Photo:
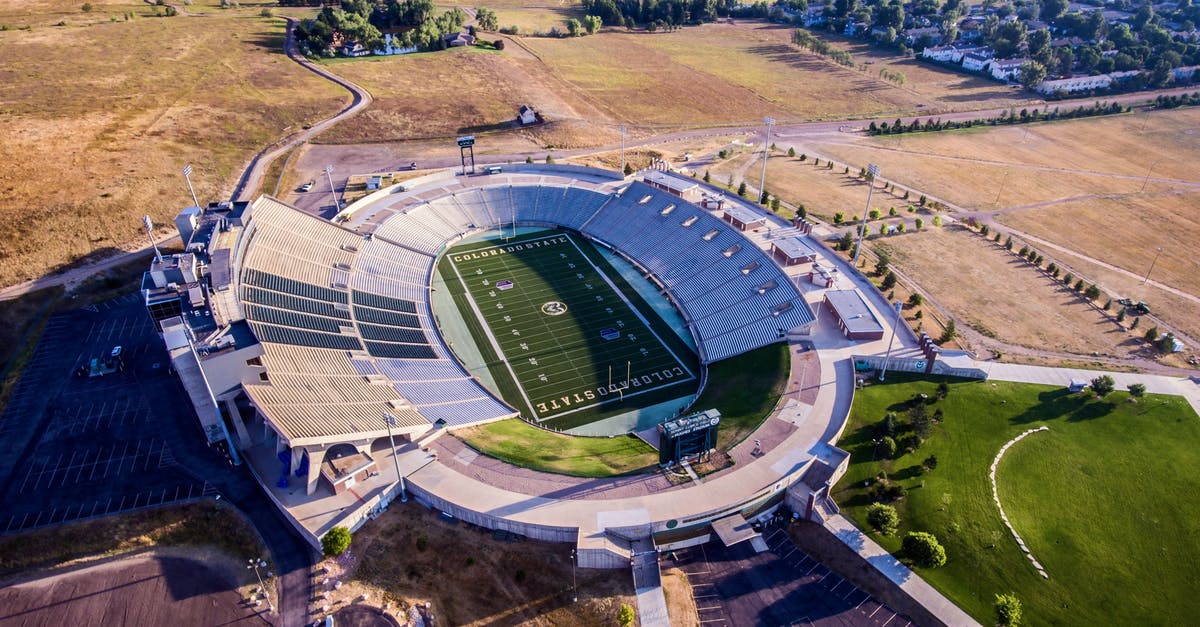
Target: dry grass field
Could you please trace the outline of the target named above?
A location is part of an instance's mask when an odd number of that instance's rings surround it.
[[[1110,356],[1127,357],[1142,345],[1086,303],[1083,298],[998,246],[961,228],[942,228],[874,241],[874,249],[887,251],[897,266],[957,317],[983,333],[1005,342],[1044,350],[1089,355],[1094,351]]]
[[[222,13],[204,17],[142,18],[109,23],[104,14],[126,10],[144,14],[155,9],[147,6],[102,5],[87,16],[94,21],[86,26],[46,27],[0,32],[0,48],[5,51],[0,70],[0,155],[0,274],[0,286],[31,278],[96,251],[142,241],[140,216],[147,213],[163,224],[190,200],[179,170],[186,163],[193,163],[197,197],[214,201],[230,191],[243,166],[254,153],[290,130],[335,112],[344,102],[344,93],[294,64],[282,54],[283,21],[246,13]]]
[[[518,27],[520,35],[532,35],[536,33],[548,33],[551,29],[556,28],[561,32],[566,33],[567,29],[566,23],[568,19],[574,18],[582,21],[584,14],[580,3],[565,3],[558,6],[530,6],[506,8],[495,8],[499,25],[503,28],[514,26]]]
[[[1140,279],[1147,271],[1158,247],[1164,248],[1151,278],[1200,297],[1200,263],[1191,252],[1190,243],[1200,241],[1200,219],[1195,210],[1200,199],[1200,178],[1194,165],[1200,157],[1200,111],[1192,109],[1033,125],[870,139],[855,143],[817,143],[811,149],[854,163],[878,162],[887,178],[921,189],[970,210],[988,212],[1003,231],[1007,226],[1062,247],[1059,251],[1031,241],[1031,245],[1118,295],[1149,301],[1164,320],[1192,337],[1200,337],[1200,303],[1151,286],[1142,286]],[[1121,268],[1126,274],[1106,268],[1093,259]],[[786,193],[782,184],[772,183],[770,188]]]
[[[330,579],[347,583],[337,590],[318,588],[330,597],[320,602],[335,610],[365,592],[373,605],[388,603],[391,611],[400,615],[415,604],[430,603],[438,624],[471,626],[514,625],[580,627],[618,626],[617,613],[622,603],[636,607],[630,570],[576,569],[578,602],[572,602],[571,545],[494,539],[492,532],[450,520],[413,502],[402,506],[398,504],[356,532],[347,555],[326,562]]]

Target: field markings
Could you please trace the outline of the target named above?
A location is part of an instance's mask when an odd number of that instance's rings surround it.
[[[608,276],[593,263],[568,233],[558,233],[497,245],[474,248],[459,255],[449,254],[451,265],[467,293],[472,309],[486,328],[485,333],[516,383],[535,420],[542,421],[561,417],[608,403],[608,396],[613,393],[631,397],[695,380],[695,375],[654,329],[650,323]],[[560,285],[549,279],[543,270],[555,267],[535,249],[533,255],[517,255],[516,268],[508,263],[507,256],[487,255],[486,261],[499,263],[496,267],[476,268],[476,273],[512,272],[514,276],[532,271],[541,283],[532,291],[525,289],[505,295],[506,299],[518,301],[519,305],[502,314],[505,324],[512,326],[513,335],[524,338],[519,347],[527,351],[533,348],[529,364],[545,369],[543,365],[535,362],[543,352],[565,362],[558,367],[571,370],[569,375],[580,383],[562,394],[553,393],[549,403],[532,403],[531,395],[565,387],[561,383],[548,381],[544,374],[533,372],[524,363],[514,364],[493,329],[499,322],[483,312],[456,259],[466,254],[515,246],[545,240],[557,240],[570,245],[581,259],[572,259],[561,253],[567,264],[578,261],[591,267],[590,274],[603,281],[644,329],[627,329],[618,321],[623,333],[638,345],[631,348],[608,347],[605,351],[630,362],[637,352],[655,362],[662,362],[664,367],[655,366],[649,376],[657,375],[662,385],[647,384],[647,388],[625,394],[624,390],[631,389],[628,380],[619,391],[613,385],[605,386],[606,393],[596,402],[543,416],[537,410],[539,405],[556,404],[562,398],[578,397],[580,390],[587,392],[604,384],[594,385],[597,376],[593,358],[583,363],[574,355],[591,355],[598,349],[587,340],[593,322],[606,311],[610,316],[623,314],[603,305],[597,305],[586,299],[586,294],[593,289],[587,277],[580,279],[586,290],[576,286]],[[563,337],[538,314],[538,300],[557,296],[575,301],[571,306],[578,322],[571,330],[580,337]],[[542,333],[520,335],[521,329],[526,323],[541,327]],[[654,338],[656,344],[646,345],[633,334],[634,330]],[[674,374],[665,379],[660,372],[673,370],[679,372],[679,378],[674,380]],[[533,379],[545,381],[549,385],[537,385]],[[602,303],[602,292],[595,297]],[[529,376],[519,378],[518,371]],[[494,297],[499,296],[494,291],[489,294]]]

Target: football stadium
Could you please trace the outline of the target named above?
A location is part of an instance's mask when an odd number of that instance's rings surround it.
[[[653,170],[631,176],[576,166],[509,165],[476,176],[440,171],[369,194],[326,221],[266,195],[251,203],[223,203],[185,209],[175,220],[188,249],[155,262],[143,281],[143,293],[210,444],[227,447],[252,470],[293,525],[313,544],[335,524],[354,529],[399,498],[411,498],[481,527],[576,545],[580,567],[629,567],[630,555],[722,537],[728,544],[757,537],[745,522],[787,502],[795,512],[828,506],[828,487],[845,469],[846,454],[835,447],[852,393],[852,375],[810,347],[820,291],[808,270],[792,264],[790,250],[816,258],[804,224],[792,224],[692,180]],[[554,438],[636,437],[660,452],[662,470],[606,480],[554,475],[490,458],[453,435],[458,430],[515,418]],[[776,376],[789,387],[765,417],[729,449],[729,465],[700,480],[686,463],[713,450],[721,414],[696,402],[712,385],[710,366],[777,342],[786,344],[792,358]]]

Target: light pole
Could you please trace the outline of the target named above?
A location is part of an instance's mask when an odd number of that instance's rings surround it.
[[[155,258],[158,263],[162,263],[162,256],[153,237],[153,224],[149,215],[144,215],[143,219],[143,223],[155,253]]]
[[[856,267],[861,250],[862,243],[865,238],[867,223],[874,186],[874,181],[880,171],[879,167],[875,164],[868,164],[867,179],[869,187],[867,202],[864,212],[860,227],[859,238],[852,261],[852,266]]]
[[[885,355],[885,360],[879,376],[879,381],[883,383],[890,360],[890,354],[898,326],[902,323],[901,314],[903,304],[898,301],[893,304],[895,311],[896,317]]]
[[[1163,251],[1163,247],[1156,247],[1156,254],[1149,269],[1144,277],[1142,285],[1145,285],[1148,281],[1148,279],[1156,264],[1157,260]]]
[[[625,146],[627,129],[625,125],[620,125],[619,128],[621,135],[621,171],[623,175],[626,166],[625,155]]]
[[[578,602],[577,592],[576,571],[576,566],[577,556],[576,549],[571,549],[572,575],[572,580],[573,602]]]
[[[264,597],[268,604],[268,611],[273,613],[275,610],[268,591],[262,579],[259,569],[261,567],[266,567],[267,563],[266,561],[260,558],[252,558],[248,560],[247,569],[253,569],[260,584],[260,588],[263,592]]]
[[[404,477],[400,470],[398,463],[398,457],[392,433],[392,427],[397,425],[395,417],[391,414],[385,411],[383,414],[383,420],[387,426],[389,441],[391,446],[395,468],[397,474],[401,492],[401,502],[406,504],[407,500],[405,482]]]
[[[1139,188],[1139,193],[1143,193],[1148,183],[1148,179],[1151,174],[1153,170],[1159,163],[1162,159],[1161,158],[1153,163],[1151,165],[1148,169],[1146,174],[1143,178],[1143,183],[1140,189]]]
[[[331,195],[333,199],[335,211],[336,210],[340,211],[341,207],[337,197],[331,175],[333,169],[332,165],[328,165],[324,168],[330,187]]]
[[[190,180],[190,175],[193,170],[191,164],[186,164],[182,171],[191,196],[196,207],[200,208],[200,204],[196,198],[192,184]]]
[[[770,137],[772,128],[775,123],[774,119],[770,117],[765,117],[764,121],[767,127],[766,136],[764,143],[762,172],[760,178],[760,184],[758,189],[760,201],[764,192],[766,167],[769,156]]]

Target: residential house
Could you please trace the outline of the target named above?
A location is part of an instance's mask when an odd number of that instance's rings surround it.
[[[994,52],[989,49],[982,51],[974,52],[964,55],[962,61],[962,66],[964,70],[976,72],[982,72],[988,65],[994,57]]]
[[[341,55],[349,57],[357,57],[368,56],[372,52],[359,43],[354,41],[347,41],[341,48]]]
[[[802,13],[802,22],[805,27],[809,27],[822,25],[828,22],[828,18],[825,14],[825,10],[824,6],[811,6]]]
[[[934,26],[906,29],[903,33],[903,37],[910,46],[923,38],[927,38],[931,45],[935,45],[939,44],[945,39],[939,27]]]
[[[961,63],[965,55],[973,53],[981,53],[991,50],[985,46],[963,46],[947,45],[947,46],[926,47],[922,53],[922,57],[928,59],[941,62]]]
[[[469,46],[475,44],[475,38],[469,34],[464,32],[459,32],[450,34],[444,35],[444,39],[446,43],[447,47],[456,47]]]
[[[1014,58],[1010,59],[993,60],[989,67],[989,72],[994,79],[1006,81],[1014,81],[1019,79],[1021,66],[1030,60],[1026,58]]]

